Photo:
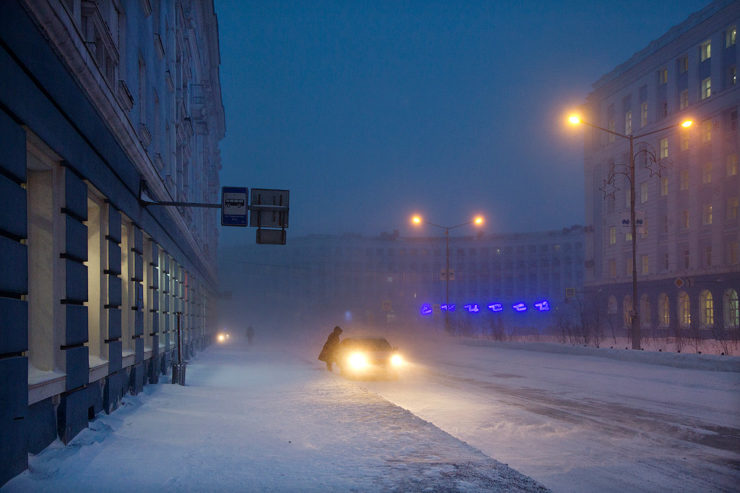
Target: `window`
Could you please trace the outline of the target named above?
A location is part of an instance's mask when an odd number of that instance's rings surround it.
[[[701,81],[701,91],[700,95],[702,100],[709,98],[711,95],[711,77],[707,77]]]
[[[88,299],[86,303],[88,315],[88,335],[89,365],[91,369],[104,363],[107,355],[104,349],[105,334],[107,334],[107,319],[104,308],[107,298],[107,286],[104,273],[107,263],[107,241],[105,237],[107,233],[107,207],[103,200],[93,189],[88,188],[87,210],[88,218],[86,223],[87,227],[88,249],[88,258],[86,262],[88,278]]]
[[[670,326],[670,302],[668,297],[666,293],[661,293],[658,298],[658,313],[659,325],[664,328]]]
[[[64,229],[65,219],[59,211],[63,205],[63,198],[57,191],[61,189],[58,185],[64,178],[65,170],[58,165],[60,159],[47,147],[35,138],[29,138],[27,145],[26,209],[27,213],[27,265],[28,285],[27,306],[28,322],[28,383],[35,383],[57,376],[52,372],[55,368],[55,358],[59,351],[55,341],[63,340],[64,335],[59,333],[60,319],[64,313],[58,309],[59,303],[54,294],[65,280],[59,275],[60,253],[62,246],[55,230]]]
[[[700,44],[700,61],[703,61],[702,62],[711,58],[711,41],[708,40]]]
[[[689,135],[687,132],[683,132],[678,135],[680,135],[679,140],[680,138],[680,150],[683,151],[687,151],[689,148]]]
[[[691,323],[691,318],[690,301],[689,297],[687,293],[683,291],[679,293],[678,300],[678,310],[679,324],[682,328],[686,328],[690,327]]]
[[[640,299],[640,321],[641,327],[646,328],[651,327],[651,310],[649,298],[648,294],[643,294]]]
[[[668,271],[670,266],[670,257],[668,253],[664,253],[663,256],[663,269],[664,271]]]
[[[648,201],[648,182],[642,182],[640,185],[640,203],[644,203]]]
[[[632,132],[632,112],[633,111],[629,110],[625,113],[625,134],[629,136]]]
[[[730,27],[725,31],[725,48],[730,47],[735,45],[736,41],[737,28],[734,25]]]
[[[608,121],[607,127],[611,132],[615,132],[616,131],[615,122],[613,118]],[[610,133],[608,135],[608,142],[612,144],[615,140],[615,135],[614,135]]]
[[[711,120],[704,120],[702,123],[701,134],[702,132],[702,143],[707,143],[711,142],[712,138],[712,127],[713,125]]]
[[[617,277],[616,276],[616,263],[614,259],[610,259],[608,262],[608,266],[609,276],[613,278]]]
[[[679,189],[682,190],[688,190],[689,186],[689,177],[688,170],[686,169],[682,169],[679,173]]]
[[[612,295],[610,295],[608,299],[607,306],[607,313],[611,315],[614,315],[618,313],[618,309],[616,297]]]
[[[628,276],[632,275],[633,267],[633,260],[631,256],[628,256],[625,263],[626,265],[626,273]]]
[[[701,325],[704,327],[713,327],[714,323],[714,309],[713,298],[711,292],[707,290],[705,290],[700,293],[701,319]]]
[[[686,55],[682,55],[684,56],[679,57],[677,61],[677,65],[678,71],[681,74],[686,73],[688,70],[688,56]]]
[[[680,96],[680,105],[679,103],[680,110],[685,110],[688,106],[688,89],[684,89],[686,90],[681,91]]]
[[[663,137],[660,141],[660,158],[663,159],[668,158],[668,139]]]
[[[645,275],[649,274],[649,256],[645,255],[644,254],[641,258],[641,272],[644,276]]]
[[[689,215],[689,211],[684,209],[682,212],[681,219],[682,228],[687,230],[690,226]]]
[[[712,163],[710,162],[706,162],[702,167],[702,183],[705,184],[711,184],[712,180]]]
[[[667,70],[666,68],[662,68],[658,70],[658,80],[659,84],[666,84],[667,82],[668,75],[667,74]]]
[[[683,251],[683,263],[684,269],[689,269],[690,267],[690,252],[688,248],[684,248]]]
[[[731,197],[726,200],[726,221],[733,221],[738,218],[739,200],[737,196]]]
[[[638,223],[639,231],[641,234],[641,238],[647,238],[648,236],[648,218],[644,218],[641,225],[638,219]]]
[[[121,222],[121,262],[122,294],[121,317],[122,329],[121,333],[122,337],[122,355],[126,356],[133,353],[135,349],[133,337],[134,333],[135,315],[132,308],[135,306],[135,289],[134,284],[131,280],[134,275],[134,254],[132,250],[134,246],[133,237],[133,227],[130,220],[122,215]]]
[[[648,103],[644,101],[641,105],[640,124],[643,128],[646,124],[647,126],[648,108]]]
[[[702,221],[703,225],[711,225],[713,219],[712,214],[713,210],[711,204],[704,204],[702,210]]]
[[[631,231],[627,231],[625,234],[625,242],[630,242],[632,239],[632,235]]]
[[[729,154],[726,159],[726,176],[734,176],[738,174],[738,154]]]
[[[702,261],[703,267],[711,267],[712,265],[712,249],[711,245],[706,245],[703,247],[702,256]]]
[[[660,182],[660,190],[661,196],[667,196],[668,194],[668,188],[669,182],[667,177],[661,177]]]
[[[736,85],[737,81],[737,69],[735,65],[734,65],[727,67],[727,86],[730,87]]]
[[[730,240],[726,242],[727,262],[730,265],[735,265],[740,263],[740,242]]]
[[[609,230],[609,244],[611,245],[615,245],[616,243],[616,227],[612,226]]]
[[[732,328],[736,329],[740,327],[740,302],[737,291],[733,289],[728,289],[724,295],[724,310],[725,328]]]
[[[632,309],[632,300],[630,296],[626,295],[623,299],[623,318],[624,326],[628,328],[631,326],[632,314],[633,310]]]

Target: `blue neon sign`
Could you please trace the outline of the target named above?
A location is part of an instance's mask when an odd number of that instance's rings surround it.
[[[503,305],[500,303],[494,303],[489,305],[488,304],[488,309],[489,309],[493,312],[499,312],[503,311]]]
[[[468,312],[473,313],[478,313],[480,310],[480,308],[478,304],[467,304],[463,306]]]
[[[432,314],[432,308],[430,304],[424,303],[421,307],[421,308],[420,312],[422,316],[427,316]]]
[[[440,307],[441,311],[445,311],[454,312],[456,308],[456,306],[455,304],[451,304],[447,305],[448,304],[441,304]]]
[[[534,306],[540,311],[548,311],[551,309],[547,300],[542,300],[542,301],[534,303]]]
[[[523,312],[527,310],[527,307],[525,303],[521,303],[521,302],[512,306],[513,309],[518,312]]]

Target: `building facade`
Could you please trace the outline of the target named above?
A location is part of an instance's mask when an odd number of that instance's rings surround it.
[[[136,393],[166,373],[179,340],[186,356],[208,343],[215,313],[217,228],[214,211],[141,205],[142,189],[149,200],[218,202],[219,143],[225,132],[220,90],[218,29],[211,1],[179,0],[7,0],[0,5],[0,305],[0,485],[27,467],[27,454],[39,452],[58,437],[68,443],[99,411],[113,412],[126,392]]]
[[[319,323],[326,327],[340,323],[360,326],[384,326],[425,325],[441,330],[444,326],[444,307],[449,289],[450,318],[454,332],[489,334],[496,330],[542,332],[564,323],[573,323],[583,282],[584,234],[581,225],[559,230],[519,234],[450,237],[449,249],[450,279],[445,278],[447,251],[445,237],[402,237],[397,233],[369,237],[358,235],[316,235],[294,238],[284,247],[271,249],[258,245],[247,245],[226,249],[224,257],[224,287],[233,291],[235,304],[249,314],[263,314],[266,320],[285,313],[282,323]]]
[[[599,315],[626,330],[630,326],[633,307],[637,308],[642,334],[680,337],[692,334],[715,338],[737,337],[740,320],[738,297],[740,290],[740,177],[738,173],[738,108],[740,101],[740,86],[737,82],[738,49],[736,39],[740,16],[740,2],[720,0],[695,13],[595,83],[585,105],[584,120],[620,134],[636,136],[658,131],[635,142],[635,161],[636,260],[639,301],[632,299],[632,247],[630,229],[621,225],[630,218],[630,183],[622,173],[630,161],[628,141],[598,129],[585,130],[586,290]],[[688,129],[676,125],[688,119],[694,123]]]

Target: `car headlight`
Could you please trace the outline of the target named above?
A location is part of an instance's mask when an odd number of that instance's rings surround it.
[[[348,361],[349,364],[352,369],[359,370],[365,368],[368,364],[368,360],[366,355],[362,353],[356,352],[358,353],[353,353],[349,356]]]
[[[224,334],[218,334],[217,339],[220,342],[224,342],[226,338]]]
[[[404,364],[404,360],[402,356],[397,353],[392,355],[390,361],[392,366],[397,367],[401,366]]]

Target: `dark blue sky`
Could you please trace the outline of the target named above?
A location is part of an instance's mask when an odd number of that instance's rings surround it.
[[[563,112],[585,100],[593,82],[709,2],[705,0],[543,1],[320,1],[216,0],[220,37],[222,89],[228,131],[222,145],[222,185],[290,189],[291,197],[289,237],[303,234],[357,232],[372,235],[395,229],[411,235],[408,219],[412,212],[422,212],[428,220],[450,226],[467,220],[477,211],[487,216],[486,232],[507,232],[555,229],[583,222],[582,140],[563,128]],[[254,241],[254,230],[222,228],[223,242]]]

